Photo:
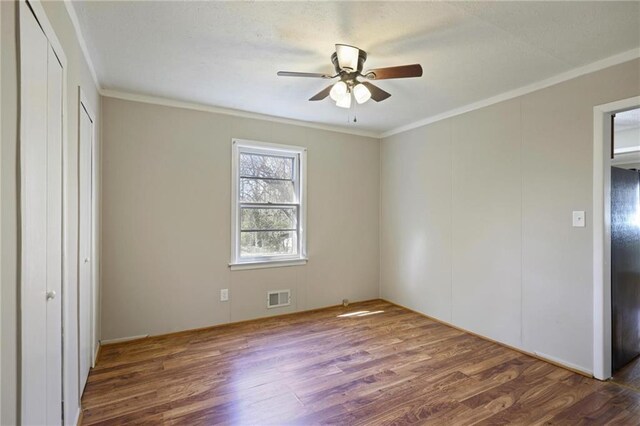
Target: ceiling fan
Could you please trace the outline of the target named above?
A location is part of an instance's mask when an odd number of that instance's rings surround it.
[[[330,57],[336,71],[336,75],[317,73],[278,71],[277,76],[306,77],[328,79],[341,78],[338,82],[327,87],[309,99],[311,101],[317,101],[322,100],[329,96],[335,101],[337,106],[345,108],[351,108],[352,96],[359,105],[371,99],[379,103],[392,95],[366,80],[376,80],[415,77],[421,77],[423,73],[422,66],[418,64],[372,69],[363,73],[363,67],[368,53],[356,47],[343,44],[335,44],[336,50]]]

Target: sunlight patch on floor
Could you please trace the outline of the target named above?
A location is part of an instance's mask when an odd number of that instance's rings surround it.
[[[337,316],[338,317],[359,317],[377,314],[384,313],[384,310],[379,310],[377,311],[359,311],[342,314]]]

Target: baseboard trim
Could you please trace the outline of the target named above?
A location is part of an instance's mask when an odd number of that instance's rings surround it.
[[[83,411],[81,407],[79,407],[76,416],[75,422],[71,424],[76,424],[74,425],[79,426],[82,424],[83,416]]]
[[[131,341],[140,340],[149,337],[148,333],[143,335],[137,335],[119,338],[112,339],[100,340],[99,345],[100,343],[100,347],[107,345],[109,345],[119,343],[123,343]]]
[[[590,378],[594,378],[592,372],[570,363],[538,352],[533,353],[517,347],[496,340],[455,325],[399,304],[388,300],[380,298],[384,301],[393,305],[412,312],[429,319],[458,330],[496,344],[526,355],[581,375]]]
[[[95,358],[94,358],[92,367],[95,367],[96,364],[100,354],[101,349],[101,345],[98,341],[96,346],[95,353]]]
[[[158,338],[175,337],[196,332],[211,330],[241,324],[263,321],[267,319],[278,318],[309,313],[323,310],[334,309],[340,307],[345,307],[341,304],[337,304],[318,308],[280,314],[232,322],[223,323],[204,327],[183,330],[174,332],[151,335],[147,334],[145,335],[135,336],[113,339],[101,340],[100,343],[101,347],[116,344],[129,344],[148,338]],[[371,302],[383,299],[376,298],[359,301],[350,302],[348,306]]]
[[[550,355],[549,355],[536,351],[533,354],[533,356],[550,363],[561,366],[565,368],[588,377],[593,377],[592,372],[579,366],[569,362]]]
[[[474,332],[407,307],[383,298],[379,298],[353,302],[349,305],[356,305],[362,303],[372,302],[379,300],[409,311],[447,326],[515,351],[589,378],[594,378],[592,372],[566,361],[538,352],[530,352],[522,349]],[[165,333],[154,335],[147,334],[113,339],[101,340],[99,343],[98,353],[103,346],[107,346],[117,344],[127,344],[134,343],[147,338],[158,338],[175,337],[196,332],[217,329],[235,325],[261,321],[272,318],[278,318],[343,307],[342,304],[329,306],[294,312],[277,315],[244,320],[219,324],[198,328],[188,329],[175,332]]]

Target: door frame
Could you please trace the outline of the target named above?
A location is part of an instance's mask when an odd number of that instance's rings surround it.
[[[69,196],[67,188],[68,178],[68,171],[67,167],[69,163],[68,152],[67,97],[67,86],[68,64],[67,58],[63,48],[46,14],[40,0],[20,0],[18,6],[19,17],[29,12],[34,15],[62,66],[62,138],[61,142],[62,156],[62,162],[61,166],[62,174],[61,186],[62,192],[62,234],[61,263],[62,281],[61,285],[62,291],[61,311],[62,319],[62,333],[63,337],[61,358],[62,382],[61,396],[64,402],[67,393],[69,377],[64,367],[66,356],[70,348],[66,343],[64,330],[70,325],[67,311],[70,301],[66,299],[70,282],[69,268],[67,263],[70,259],[68,249],[69,212],[67,207]],[[24,129],[21,125],[19,134],[21,142],[24,138]],[[61,423],[65,420],[65,407],[62,411]],[[21,398],[19,394],[20,414],[23,409]],[[19,94],[23,91],[22,81],[20,81]],[[22,369],[22,362],[20,358],[20,370]],[[79,416],[79,409],[77,415]]]
[[[80,154],[81,134],[81,119],[82,109],[85,110],[92,124],[91,137],[90,145],[91,145],[91,201],[90,235],[91,239],[90,246],[90,263],[91,267],[90,280],[91,301],[90,312],[91,324],[90,328],[91,342],[91,367],[95,367],[95,364],[98,348],[94,343],[98,341],[97,318],[99,298],[97,292],[98,264],[98,250],[97,243],[98,239],[97,216],[97,163],[96,142],[97,138],[96,125],[96,116],[92,109],[84,92],[80,86],[78,86],[78,154]],[[80,169],[78,166],[78,180],[80,180]],[[78,266],[80,268],[80,253],[79,255]],[[80,213],[80,204],[78,207]],[[77,222],[79,227],[80,221]]]
[[[611,296],[611,178],[611,163],[610,154],[612,150],[611,130],[611,115],[620,112],[640,107],[640,95],[625,99],[593,107],[594,120],[593,167],[593,317],[593,374],[596,379],[605,380],[612,376],[612,319]]]

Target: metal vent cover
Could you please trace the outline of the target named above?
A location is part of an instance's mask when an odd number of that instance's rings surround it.
[[[283,290],[267,291],[267,308],[273,308],[287,306],[291,305],[291,290],[287,289]]]

